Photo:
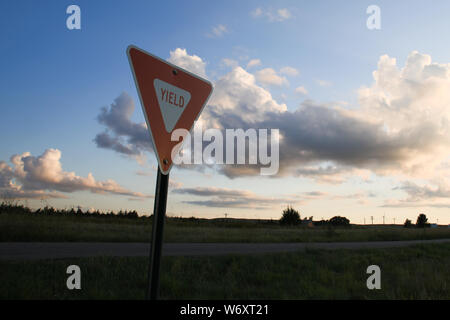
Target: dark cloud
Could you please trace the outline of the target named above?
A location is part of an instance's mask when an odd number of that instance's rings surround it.
[[[128,94],[123,93],[116,98],[109,108],[105,107],[101,108],[100,113],[97,118],[98,122],[106,127],[107,130],[96,135],[94,141],[99,148],[111,149],[119,153],[133,156],[140,155],[145,151],[152,151],[151,139],[145,123],[135,123],[131,120],[135,107],[133,100]]]
[[[135,146],[130,144],[125,145],[120,139],[120,138],[116,136],[112,136],[106,131],[96,135],[94,141],[99,148],[110,149],[115,151],[121,154],[130,155],[128,156],[136,155],[140,155],[141,151]]]

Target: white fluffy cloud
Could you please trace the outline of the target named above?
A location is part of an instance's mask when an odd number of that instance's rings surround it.
[[[257,81],[263,84],[268,85],[273,85],[280,86],[289,84],[288,80],[284,77],[277,74],[277,73],[274,69],[270,68],[266,68],[256,72],[255,76],[256,76]]]
[[[373,72],[374,82],[371,87],[364,87],[359,90],[359,101],[361,108],[361,112],[367,120],[383,126],[383,131],[389,136],[405,140],[410,137],[408,141],[404,142],[405,148],[408,144],[418,146],[412,150],[404,150],[404,160],[401,165],[403,171],[407,170],[410,173],[422,173],[428,176],[432,175],[435,167],[449,155],[450,129],[450,64],[443,64],[433,63],[430,56],[413,51],[409,55],[403,68],[397,67],[395,59],[385,55],[381,57],[378,63],[378,70]]]
[[[170,52],[170,56],[168,61],[189,71],[202,77],[206,78],[206,71],[205,73],[206,64],[201,58],[196,55],[189,55],[185,49],[178,48],[175,50]]]
[[[355,169],[374,172],[382,175],[389,174],[412,177],[432,178],[435,173],[435,168],[450,155],[449,117],[450,113],[450,77],[449,64],[432,63],[431,57],[413,51],[408,57],[405,67],[398,68],[394,59],[384,56],[380,57],[378,68],[374,73],[374,82],[371,87],[359,89],[360,108],[346,109],[338,104],[322,104],[307,100],[295,111],[286,111],[273,114],[262,109],[259,118],[267,119],[257,123],[253,122],[251,126],[269,128],[279,128],[283,138],[280,147],[280,174],[287,173],[311,177],[339,177],[338,181],[343,181],[346,175],[355,175]],[[234,94],[234,111],[229,109],[222,114],[215,114],[225,128],[232,124],[228,119],[233,119],[232,114],[239,115],[247,103]],[[228,166],[222,171],[230,176],[258,174],[258,168]],[[329,163],[334,169],[325,175],[323,163]],[[308,173],[297,168],[311,167]]]
[[[208,105],[212,107],[206,108],[201,117],[202,120],[207,121],[206,125],[218,128],[226,128],[222,125],[226,117],[228,122],[235,122],[235,125],[242,125],[235,128],[240,128],[244,124],[266,120],[269,113],[278,113],[285,112],[288,107],[284,104],[280,104],[275,101],[269,91],[257,85],[255,77],[240,67],[236,67],[230,72],[216,81],[214,90]]]
[[[82,177],[78,176],[73,172],[63,171],[61,161],[61,152],[57,149],[48,149],[41,155],[36,157],[27,152],[20,155],[13,155],[10,159],[12,166],[3,161],[0,161],[0,196],[7,198],[63,198],[68,197],[64,194],[79,191],[89,191],[95,193],[105,193],[129,196],[139,198],[144,198],[148,196],[138,192],[132,192],[122,187],[113,180],[97,181],[90,172],[87,177]]]

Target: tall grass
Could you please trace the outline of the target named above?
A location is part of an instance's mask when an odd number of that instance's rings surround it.
[[[434,244],[403,248],[325,251],[326,250],[309,250],[305,252],[256,255],[237,255],[206,257],[163,257],[161,269],[161,299],[446,299],[450,299],[450,274],[448,270],[450,263],[450,244]],[[143,299],[147,286],[148,258],[125,258],[100,257],[59,260],[0,262],[0,284],[0,299]],[[81,290],[66,290],[66,268],[71,264],[79,265],[82,273]],[[366,286],[367,275],[366,268],[373,263],[381,267],[381,290],[368,290]]]

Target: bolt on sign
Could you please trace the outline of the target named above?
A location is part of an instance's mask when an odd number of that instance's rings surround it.
[[[190,131],[205,105],[212,91],[212,83],[190,72],[170,63],[134,46],[129,46],[127,52],[141,104],[152,139],[153,144],[162,173],[167,175],[172,165],[171,153],[173,148],[180,142],[171,140],[171,132],[181,128]]]

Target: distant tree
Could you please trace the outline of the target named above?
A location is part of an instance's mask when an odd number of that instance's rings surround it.
[[[430,224],[426,222],[428,222],[428,220],[425,214],[421,213],[418,217],[416,223],[416,227],[421,228],[430,227]]]
[[[329,220],[329,223],[334,226],[349,226],[350,224],[350,220],[344,217],[336,216]]]
[[[300,216],[297,210],[296,210],[291,207],[287,207],[287,208],[283,210],[282,216],[280,220],[280,224],[283,225],[297,225],[301,223]]]
[[[404,224],[404,227],[407,228],[411,228],[412,226],[412,221],[408,219],[407,218]]]

